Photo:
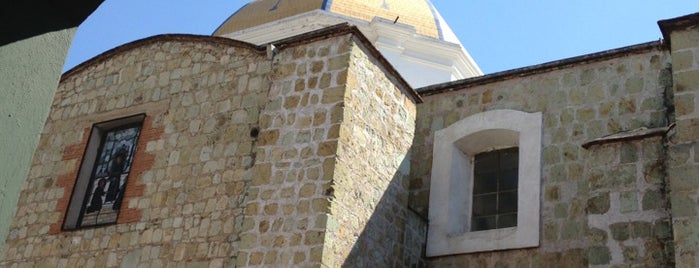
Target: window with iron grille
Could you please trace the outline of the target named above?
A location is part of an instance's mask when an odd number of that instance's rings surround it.
[[[531,113],[513,110],[492,110],[474,114],[459,120],[445,128],[434,131],[434,141],[429,200],[429,221],[426,250],[426,255],[429,257],[520,248],[535,247],[539,245],[540,223],[540,203],[543,119],[542,112]]]
[[[517,226],[517,213],[518,161],[518,147],[492,151],[477,154],[474,158],[473,196],[472,203],[471,231],[476,231],[512,227]]]

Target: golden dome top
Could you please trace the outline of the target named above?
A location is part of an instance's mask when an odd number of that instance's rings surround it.
[[[418,34],[444,40],[443,28],[448,28],[436,11],[429,0],[255,0],[242,7],[230,17],[215,31],[213,35],[219,36],[308,12],[316,10],[323,10],[335,14],[370,22],[375,16],[392,21],[397,20],[401,23],[413,26]]]

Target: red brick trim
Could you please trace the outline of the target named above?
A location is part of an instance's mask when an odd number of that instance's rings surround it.
[[[117,224],[136,222],[140,220],[142,214],[140,209],[128,207],[129,201],[133,198],[143,196],[145,186],[143,183],[142,177],[145,172],[151,169],[155,161],[155,155],[146,152],[147,144],[152,141],[159,140],[164,132],[164,126],[156,127],[153,124],[153,116],[146,116],[142,130],[138,141],[138,145],[134,160],[125,189],[123,200],[123,205],[119,213]]]
[[[153,125],[153,115],[146,116],[138,143],[133,165],[126,184],[123,200],[124,205],[121,209],[117,220],[117,224],[137,222],[141,219],[141,210],[137,208],[129,208],[128,205],[131,199],[143,196],[145,186],[142,181],[142,177],[145,172],[151,169],[155,161],[155,155],[146,152],[147,144],[152,141],[159,140],[164,132],[164,126],[157,127]],[[91,127],[85,129],[82,141],[78,144],[68,146],[64,149],[62,159],[64,161],[77,160],[73,170],[69,173],[59,176],[56,182],[56,186],[64,189],[64,195],[57,201],[56,210],[61,213],[60,220],[50,225],[49,234],[57,234],[61,232],[64,219],[66,214],[81,165],[80,164],[90,137],[91,131]]]
[[[82,141],[78,144],[71,145],[66,147],[63,152],[62,161],[77,160],[72,171],[66,174],[59,176],[56,181],[56,186],[64,188],[64,195],[57,201],[56,210],[62,214],[59,221],[52,224],[49,229],[49,234],[57,234],[61,231],[61,227],[70,202],[70,200],[78,173],[80,169],[80,161],[85,151],[85,148],[89,140],[91,128],[88,127],[84,129]]]

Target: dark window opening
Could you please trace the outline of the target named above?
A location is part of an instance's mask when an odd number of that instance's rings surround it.
[[[476,231],[512,227],[517,226],[518,184],[518,147],[498,150],[477,154],[474,158],[473,196],[472,201],[471,231]]]

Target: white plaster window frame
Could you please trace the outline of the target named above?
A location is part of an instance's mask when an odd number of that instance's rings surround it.
[[[85,228],[99,227],[101,225],[91,225],[83,227],[79,226],[79,220],[85,200],[87,197],[87,190],[96,162],[101,144],[104,138],[104,134],[116,128],[128,125],[140,123],[141,125],[145,120],[147,114],[137,114],[129,116],[98,123],[95,123],[92,127],[88,141],[85,150],[79,171],[72,191],[68,208],[64,218],[62,229],[65,231],[77,230]],[[106,225],[116,224],[111,223]]]
[[[493,110],[476,114],[460,120],[446,128],[436,131],[434,137],[433,159],[429,205],[429,223],[426,253],[427,257],[532,247],[539,247],[540,215],[542,125],[542,112],[530,113],[513,110]],[[513,227],[470,232],[473,177],[473,158],[477,153],[519,146],[518,196],[517,226]]]

